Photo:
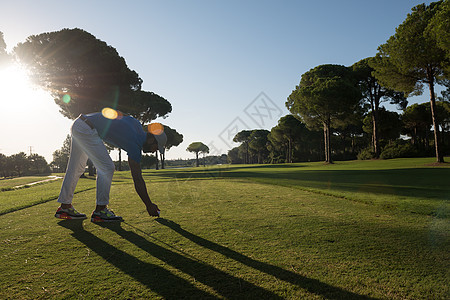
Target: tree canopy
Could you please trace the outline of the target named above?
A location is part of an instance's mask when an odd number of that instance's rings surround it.
[[[364,104],[370,105],[372,126],[372,141],[375,157],[378,158],[382,149],[379,146],[379,137],[378,133],[379,123],[379,116],[380,104],[386,101],[390,101],[390,104],[396,104],[401,109],[405,109],[407,105],[407,100],[403,92],[397,92],[391,89],[386,88],[380,84],[373,74],[374,70],[370,65],[376,58],[370,57],[353,64],[352,69],[359,83],[363,98]]]
[[[189,152],[192,152],[196,154],[196,164],[197,168],[199,165],[198,153],[209,153],[209,147],[203,143],[201,142],[194,142],[190,144],[186,150]]]
[[[387,42],[379,47],[377,57],[373,64],[375,71],[375,76],[384,86],[410,94],[422,94],[424,84],[428,85],[430,92],[430,97],[431,113],[433,122],[435,139],[435,149],[437,162],[442,162],[444,161],[440,146],[439,122],[436,115],[435,93],[434,89],[436,83],[442,83],[445,79],[444,73],[450,63],[448,54],[441,46],[441,42],[437,40],[436,30],[439,30],[441,24],[435,24],[434,28],[439,27],[435,30],[430,29],[433,23],[439,23],[435,16],[440,16],[443,1],[439,1],[428,4],[421,4],[414,7],[403,23],[397,27],[395,34],[389,38]]]
[[[357,86],[356,81],[350,69],[344,66],[338,65],[320,65],[302,75],[300,83],[287,99],[286,105],[290,112],[299,116],[306,125],[311,128],[316,128],[321,125],[324,127],[325,151],[325,162],[331,162],[331,152],[330,141],[332,122],[337,119],[343,119],[347,115],[353,112],[361,99],[361,93]]]
[[[131,115],[141,122],[141,124],[149,123],[159,117],[165,118],[172,111],[172,107],[171,103],[164,98],[155,93],[146,91],[139,91],[134,91],[133,96],[132,105],[128,109]]]
[[[88,113],[98,111],[105,107],[110,107],[128,113],[132,107],[133,92],[141,89],[142,80],[135,71],[129,69],[124,59],[118,53],[115,48],[96,38],[91,34],[83,30],[76,28],[74,29],[64,29],[59,31],[30,36],[24,43],[20,43],[14,48],[14,52],[18,59],[26,64],[31,71],[32,77],[36,83],[50,91],[62,114],[70,119],[74,119],[81,113]]]

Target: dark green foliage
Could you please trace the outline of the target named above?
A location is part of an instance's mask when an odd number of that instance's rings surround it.
[[[177,146],[183,142],[183,135],[179,133],[174,129],[173,129],[167,125],[163,125],[164,127],[164,132],[166,133],[167,137],[167,142],[165,146],[165,147],[167,150],[171,148],[172,147]]]
[[[379,127],[378,128],[379,136],[380,140],[391,141],[398,139],[400,136],[400,132],[402,127],[402,123],[400,119],[400,115],[395,112],[387,111],[384,107],[378,110]],[[373,138],[373,132],[372,111],[366,115],[363,121],[363,129],[369,136]]]
[[[199,160],[198,157],[199,153],[203,153],[204,154],[209,153],[209,147],[201,142],[194,142],[190,144],[186,150],[190,152],[194,152],[196,155],[196,165],[198,168],[199,164]]]
[[[376,155],[375,154],[373,151],[372,147],[368,147],[368,148],[363,149],[358,153],[357,158],[359,160],[365,160],[374,159]]]
[[[152,92],[142,91],[134,91],[131,105],[127,109],[129,113],[143,124],[149,123],[159,117],[166,118],[168,114],[172,111],[172,106],[169,101],[162,97]]]
[[[379,157],[380,151],[379,139],[380,141],[379,130],[380,123],[379,116],[380,104],[386,101],[390,101],[390,104],[397,104],[399,108],[403,109],[407,107],[407,102],[406,98],[402,92],[396,92],[390,89],[388,89],[382,86],[373,75],[374,70],[370,65],[376,58],[371,57],[362,60],[356,63],[352,67],[353,71],[359,83],[363,98],[363,105],[370,106],[370,113],[372,125],[371,130],[372,141],[375,157]]]
[[[449,57],[444,49],[440,47],[440,42],[436,39],[437,35],[430,28],[434,22],[439,22],[434,19],[435,16],[440,14],[441,8],[444,1],[439,1],[428,4],[430,5],[421,4],[414,7],[403,23],[397,27],[395,34],[389,38],[387,42],[378,48],[379,51],[374,61],[371,65],[375,70],[375,76],[384,86],[410,94],[422,94],[424,84],[428,86],[430,91],[430,95],[431,113],[433,125],[437,130],[434,131],[435,149],[436,158],[437,162],[443,162],[443,154],[440,148],[439,120],[435,113],[436,108],[434,91],[436,83],[441,83],[445,78],[444,72],[448,67],[450,62]]]
[[[268,156],[269,152],[267,148],[268,140],[268,135],[270,132],[266,130],[253,130],[250,136],[249,141],[249,147],[251,154],[257,158],[257,163],[262,163],[266,161]]]
[[[380,158],[384,159],[403,158],[413,157],[417,156],[417,152],[414,146],[409,143],[402,143],[398,142],[390,145],[387,145],[383,150],[380,156]]]
[[[0,176],[5,178],[10,177],[20,176],[39,175],[47,175],[51,173],[50,167],[44,157],[37,154],[31,154],[27,156],[24,152],[22,152],[8,156],[0,153]]]
[[[54,172],[65,172],[68,162],[70,153],[71,143],[71,136],[67,135],[65,141],[64,139],[63,146],[58,150],[54,151],[53,156],[53,161],[51,162],[51,166]]]
[[[287,99],[286,105],[290,112],[299,116],[304,123],[310,128],[316,129],[322,127],[324,128],[325,152],[325,162],[332,162],[330,141],[333,124],[336,120],[343,119],[349,114],[354,112],[361,98],[361,94],[355,78],[350,69],[344,66],[336,65],[320,65],[302,75],[300,83]]]
[[[99,111],[105,107],[111,107],[119,110],[128,113],[132,107],[133,92],[140,90],[142,82],[137,73],[128,68],[124,59],[118,53],[116,49],[83,30],[75,28],[29,36],[26,41],[17,45],[14,50],[17,57],[26,64],[31,71],[36,82],[51,92],[63,115],[71,119],[75,118],[81,113],[87,113]],[[65,102],[61,100],[66,94],[70,96]]]
[[[239,132],[238,132],[234,138],[233,139],[234,142],[241,143],[243,144],[241,144],[245,150],[244,163],[250,163],[249,145],[250,137],[251,133],[252,135],[252,131],[250,130],[243,130]]]

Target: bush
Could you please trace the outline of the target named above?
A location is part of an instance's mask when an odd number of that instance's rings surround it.
[[[357,157],[358,160],[369,160],[375,158],[375,153],[373,152],[371,147],[361,150],[358,154]]]
[[[409,143],[405,144],[400,144],[396,143],[391,145],[387,145],[383,150],[380,155],[380,158],[385,159],[399,158],[414,157],[418,155],[418,154],[414,147],[410,144]]]

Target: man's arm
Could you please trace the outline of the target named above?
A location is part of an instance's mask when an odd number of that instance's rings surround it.
[[[145,182],[142,176],[142,171],[139,163],[135,161],[129,157],[128,161],[134,183],[135,189],[139,196],[146,206],[148,212],[150,216],[159,216],[159,210],[156,204],[152,203],[148,194]]]

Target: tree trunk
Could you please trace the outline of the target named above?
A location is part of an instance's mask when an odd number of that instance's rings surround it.
[[[289,148],[288,152],[289,150],[288,162],[291,163],[292,163],[292,142],[290,137],[288,140],[288,150]]]
[[[247,141],[246,144],[246,151],[245,164],[249,164],[249,159],[250,161],[249,156],[249,145]]]
[[[324,123],[324,136],[325,144],[324,142],[325,150],[325,162],[328,163],[332,163],[331,155],[330,136],[330,119],[328,116],[328,118]]]
[[[165,169],[165,154],[160,154],[161,164],[161,169]]]
[[[118,170],[121,171],[122,171],[122,161],[121,154],[121,150],[119,147],[119,155]]]
[[[87,162],[88,166],[88,172],[89,176],[95,176],[95,169],[93,164],[91,160],[89,158]]]
[[[372,111],[373,132],[373,149],[375,154],[375,158],[379,158],[380,154],[379,144],[378,129],[378,110],[376,109]]]
[[[436,161],[439,163],[443,163],[444,159],[440,148],[440,136],[439,123],[437,119],[436,112],[436,107],[434,91],[434,84],[433,80],[429,80],[430,98],[430,102],[431,108],[432,118],[434,129],[435,150],[436,154]]]
[[[324,129],[323,127],[324,131],[324,150],[325,158],[325,162],[328,162],[328,153],[327,148],[328,150],[327,139],[327,127],[326,122],[323,123]]]
[[[157,149],[155,153],[156,161],[156,168],[154,169],[159,170],[159,164],[158,153],[159,153]]]
[[[198,152],[196,152],[196,167],[199,167],[199,163]]]

